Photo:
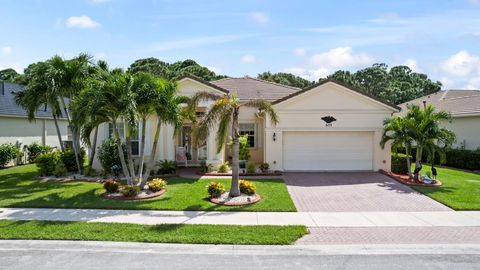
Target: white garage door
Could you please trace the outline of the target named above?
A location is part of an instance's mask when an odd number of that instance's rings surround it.
[[[284,169],[292,171],[334,171],[357,170],[373,170],[373,132],[283,132],[283,155]]]

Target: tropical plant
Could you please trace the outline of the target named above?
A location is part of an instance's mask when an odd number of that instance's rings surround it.
[[[9,162],[15,159],[20,155],[20,151],[18,147],[15,145],[10,143],[0,144],[0,168],[2,168],[6,166]]]
[[[219,165],[218,170],[219,173],[228,173],[228,172],[230,169],[229,162],[227,161]]]
[[[140,190],[139,186],[133,185],[125,185],[123,186],[122,186],[121,190],[120,190],[123,195],[123,196],[128,197],[133,197],[137,195],[140,191]]]
[[[380,142],[381,147],[384,148],[386,143],[390,141],[392,145],[392,149],[396,152],[395,150],[401,147],[405,147],[406,170],[411,178],[412,177],[411,168],[411,151],[412,147],[413,139],[411,135],[411,130],[414,129],[416,124],[412,120],[407,118],[404,116],[395,116],[386,119],[383,124],[384,126],[383,131],[382,138]]]
[[[244,136],[239,136],[238,140],[239,142],[239,160],[245,160],[245,161],[250,159],[250,147],[248,141],[248,135],[242,135]],[[230,149],[233,153],[233,140],[234,139],[230,138],[229,147],[230,145]]]
[[[53,175],[57,177],[66,176],[68,172],[67,168],[63,162],[61,161],[55,165],[55,168],[53,172]]]
[[[120,162],[120,158],[118,154],[118,151],[116,141],[114,138],[109,138],[105,140],[104,140],[102,144],[98,148],[98,158],[104,171],[108,172],[106,173],[111,173],[111,169],[114,164],[120,165],[118,164],[122,163]],[[122,150],[124,158],[126,158],[126,148],[124,143],[122,143]]]
[[[261,171],[265,173],[266,172],[268,172],[269,168],[270,168],[269,163],[265,162],[264,162],[260,164],[259,167]]]
[[[33,163],[35,160],[39,155],[51,152],[53,149],[53,148],[47,145],[41,145],[35,142],[33,142],[33,143],[27,146],[27,150],[28,160],[29,163]]]
[[[248,163],[247,161],[246,169],[247,173],[255,173],[256,167],[254,162],[249,161]]]
[[[54,151],[49,153],[43,154],[37,157],[35,161],[36,164],[39,169],[41,175],[48,176],[53,174],[55,170],[57,164],[61,162],[60,154],[58,151]]]
[[[249,181],[245,180],[241,180],[239,181],[240,191],[241,193],[249,195],[254,195],[256,192],[256,185]]]
[[[143,189],[154,166],[156,158],[156,153],[162,124],[165,125],[172,125],[174,128],[174,136],[178,133],[183,123],[184,109],[181,105],[189,102],[189,98],[178,95],[178,87],[177,83],[163,80],[157,80],[157,86],[156,90],[159,91],[158,98],[155,102],[154,110],[156,115],[157,120],[151,153],[149,163],[148,161],[146,171],[140,184],[140,188]]]
[[[148,189],[152,191],[153,192],[157,192],[161,190],[166,188],[167,182],[166,180],[160,178],[156,178],[151,180],[148,182]]]
[[[225,192],[224,186],[222,183],[216,182],[210,182],[207,187],[207,190],[210,196],[214,198],[221,196],[221,194]]]
[[[104,182],[103,186],[105,190],[109,193],[113,193],[118,191],[120,186],[120,183],[118,181],[112,180],[108,180]]]
[[[210,108],[196,129],[194,137],[196,141],[205,140],[212,129],[218,125],[216,137],[217,145],[217,152],[221,151],[225,145],[225,141],[227,136],[228,128],[231,125],[232,149],[232,182],[229,194],[231,197],[240,196],[239,183],[239,115],[241,107],[249,107],[257,109],[262,113],[268,114],[272,123],[275,124],[278,122],[278,117],[270,102],[263,100],[253,100],[245,102],[240,102],[235,93],[231,94],[219,95],[208,92],[197,92],[192,98],[190,105],[192,111],[196,111],[196,107],[200,101],[214,100],[213,104]]]
[[[177,166],[176,161],[172,160],[166,160],[166,159],[159,162],[158,161],[159,168],[157,172],[159,174],[172,174],[176,172],[177,168]]]

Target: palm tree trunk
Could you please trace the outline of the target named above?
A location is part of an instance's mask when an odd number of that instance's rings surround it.
[[[72,144],[75,156],[77,166],[78,170],[78,173],[81,174],[81,170],[80,153],[79,144],[78,142],[79,136],[76,136],[76,132],[73,129],[73,128],[68,110],[68,109],[65,102],[64,97],[59,97],[67,119],[70,128],[72,132]]]
[[[161,126],[161,122],[159,118],[158,120],[155,133],[154,140],[151,152],[150,159],[143,178],[141,183],[140,184],[140,188],[143,189],[147,181],[151,171],[154,165],[154,163],[156,159],[156,151],[158,143],[160,132]]]
[[[96,147],[98,134],[98,124],[95,128],[94,132],[94,136],[91,148],[91,154],[89,158],[88,166],[91,168],[93,164],[94,159],[96,151]]]
[[[411,150],[409,145],[407,144],[405,147],[406,153],[407,169],[408,174],[409,178],[412,178],[411,163]]]
[[[115,138],[117,143],[117,148],[119,155],[124,176],[126,177],[128,182],[130,182],[130,175],[126,165],[125,158],[123,153],[122,144],[117,127],[116,123],[116,119],[115,118],[112,122],[114,133]]]
[[[64,151],[64,145],[63,140],[61,136],[61,132],[59,127],[57,118],[55,114],[56,113],[52,113],[52,115],[56,129],[59,142],[61,151]]]
[[[135,174],[133,158],[132,152],[131,141],[131,136],[130,132],[127,132],[126,140],[126,144],[128,163],[129,161],[128,165],[130,176],[130,181],[129,185],[133,185],[135,181],[136,176]],[[124,121],[124,125],[126,128],[130,128],[126,124]]]
[[[141,136],[140,155],[139,174],[139,178],[142,182],[143,180],[143,176],[144,158],[145,142],[146,124],[146,116],[142,117],[142,125]]]
[[[229,196],[232,197],[240,196],[239,181],[239,125],[238,120],[239,112],[238,108],[235,108],[233,113],[232,122],[232,138],[233,142],[232,165],[232,181]]]
[[[421,161],[423,149],[423,147],[422,147],[417,144],[416,160],[415,165],[415,170],[419,169],[421,165]],[[419,172],[418,172],[414,174],[414,179],[417,180],[419,179]]]

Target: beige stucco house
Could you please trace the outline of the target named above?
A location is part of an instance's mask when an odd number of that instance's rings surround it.
[[[289,171],[365,171],[390,170],[390,147],[381,148],[379,144],[382,132],[383,120],[399,110],[400,108],[367,95],[361,91],[332,80],[327,80],[302,90],[249,77],[237,78],[229,78],[208,82],[190,76],[186,76],[178,79],[180,94],[190,96],[199,91],[208,91],[220,94],[236,92],[238,97],[242,101],[254,99],[265,99],[272,102],[280,118],[279,124],[275,126],[259,112],[248,108],[242,108],[240,114],[240,133],[248,135],[250,147],[251,158],[255,163],[268,162],[272,170]],[[196,165],[201,160],[205,160],[208,164],[217,165],[232,158],[225,146],[220,153],[216,152],[215,130],[203,145],[194,150],[190,145],[191,135],[191,125],[186,121],[179,135],[174,136],[173,127],[169,126],[162,127],[157,153],[157,159],[175,160],[179,150],[188,152],[189,165]],[[150,153],[155,130],[156,119],[152,116],[147,123],[146,154]],[[108,124],[103,124],[99,130],[99,143],[111,135],[111,129]],[[213,102],[206,102],[199,105],[199,114],[207,110]],[[134,140],[133,145],[134,152],[138,153],[139,140]],[[98,160],[94,164],[95,168],[100,169]]]
[[[408,102],[401,104],[402,111],[405,111],[408,104],[416,104],[420,106],[427,105],[433,105],[438,111],[446,111],[450,113],[452,117],[452,122],[443,122],[442,125],[452,131],[456,134],[456,141],[453,146],[456,148],[463,148],[473,150],[480,148],[480,90],[443,90],[430,95],[424,96]]]
[[[7,143],[15,144],[20,142],[22,146],[28,145],[34,142],[44,145],[60,148],[57,132],[55,127],[50,108],[39,109],[35,115],[36,120],[32,121],[28,121],[27,113],[20,107],[15,104],[14,95],[20,91],[23,91],[23,86],[18,84],[4,82],[0,82],[0,144]],[[67,129],[68,124],[65,118],[59,118],[58,122],[64,142],[68,139]]]

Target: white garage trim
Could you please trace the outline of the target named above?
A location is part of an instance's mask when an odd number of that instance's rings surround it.
[[[319,131],[288,131],[283,133],[283,168],[287,171],[369,171],[373,170],[373,132],[359,131],[331,131],[327,132]]]

